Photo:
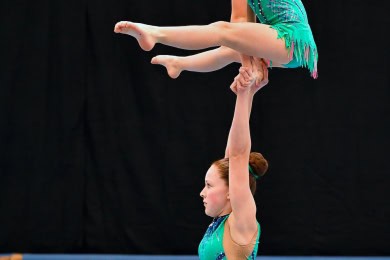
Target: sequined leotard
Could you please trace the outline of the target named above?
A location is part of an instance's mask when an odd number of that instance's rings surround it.
[[[219,217],[215,218],[209,226],[205,233],[203,238],[198,248],[198,252],[200,260],[226,260],[228,254],[226,253],[227,248],[224,248],[224,240],[226,237],[225,230],[230,233],[228,225],[227,228],[228,230],[225,229],[225,224],[229,216],[229,215]],[[254,243],[253,250],[250,254],[250,250],[246,259],[253,260],[256,258],[261,231],[259,223],[257,223],[258,231],[252,239]],[[242,257],[238,258],[242,260]]]
[[[312,32],[308,22],[307,14],[301,0],[247,0],[248,4],[254,12],[261,23],[266,24],[277,31],[278,35],[278,38],[284,38],[286,46],[292,56],[292,61],[284,65],[285,67],[292,68],[301,66],[309,69],[313,77],[317,78],[317,68],[318,54],[316,44],[314,40]]]

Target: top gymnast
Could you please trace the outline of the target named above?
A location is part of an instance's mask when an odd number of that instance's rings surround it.
[[[309,70],[313,78],[317,78],[317,64],[318,56],[317,49],[304,7],[301,0],[232,0],[231,22],[221,21],[201,26],[160,27],[125,21],[118,22],[113,30],[117,33],[127,34],[136,38],[140,46],[144,50],[149,51],[158,43],[182,49],[195,50],[213,47],[220,47],[215,49],[187,57],[180,57],[163,55],[152,58],[152,63],[164,65],[172,78],[178,77],[181,71],[185,70],[201,72],[205,72],[217,70],[233,62],[241,62],[243,67],[252,68],[249,56],[266,59],[269,66],[288,68],[305,67]],[[260,22],[256,24],[256,15]]]

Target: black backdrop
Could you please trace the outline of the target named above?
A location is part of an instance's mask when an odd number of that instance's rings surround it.
[[[204,213],[199,194],[203,184],[204,174],[212,161],[223,156],[235,98],[228,88],[240,65],[234,64],[214,73],[200,74],[185,72],[176,80],[169,79],[163,67],[149,64],[151,58],[158,54],[185,55],[195,53],[158,45],[152,52],[143,52],[132,38],[113,33],[113,25],[120,20],[130,20],[160,25],[204,24],[230,18],[230,1],[104,1],[100,0],[90,1],[25,1],[16,0],[0,2],[0,252],[74,252],[166,254],[196,254],[198,244],[210,220]],[[257,194],[258,218],[262,225],[260,254],[277,255],[390,255],[390,167],[388,163],[389,131],[389,49],[385,40],[389,24],[385,1],[308,1],[304,1],[319,50],[319,78],[313,81],[306,70],[271,69],[270,82],[255,98],[251,122],[253,150],[262,152],[271,164],[268,174],[261,182]]]

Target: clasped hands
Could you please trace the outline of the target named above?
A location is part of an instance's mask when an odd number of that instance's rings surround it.
[[[235,77],[233,82],[229,88],[236,94],[240,92],[250,91],[253,95],[259,90],[263,87],[268,84],[268,68],[267,64],[263,59],[251,57],[251,68],[245,67],[240,67],[239,74]]]

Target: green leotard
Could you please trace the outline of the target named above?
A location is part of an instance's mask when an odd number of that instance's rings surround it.
[[[308,20],[306,12],[301,0],[246,0],[252,9],[261,23],[269,25],[278,32],[278,38],[284,38],[286,46],[292,56],[292,61],[284,65],[285,67],[292,68],[301,66],[309,69],[313,77],[317,78],[317,70],[318,52]]]
[[[200,260],[227,260],[223,246],[224,226],[225,222],[229,216],[229,215],[219,217],[215,218],[208,228],[198,248],[198,252]],[[253,260],[256,258],[261,231],[259,223],[257,223],[258,227],[258,232],[256,240],[256,243],[251,255],[247,259]]]

